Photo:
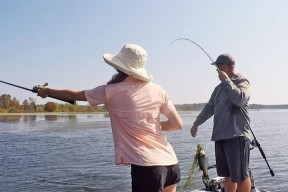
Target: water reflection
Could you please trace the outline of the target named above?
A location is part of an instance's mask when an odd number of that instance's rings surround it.
[[[74,115],[69,114],[68,116],[68,120],[71,122],[76,122],[77,120],[77,116],[73,114]]]
[[[58,119],[58,115],[45,115],[44,117],[46,121],[57,121]]]
[[[0,122],[5,123],[15,123],[19,122],[22,117],[22,115],[0,115]]]
[[[37,116],[35,115],[23,115],[23,120],[24,122],[28,122],[35,121]]]
[[[37,113],[33,114],[21,114],[17,115],[13,114],[6,114],[0,115],[0,123],[18,123],[22,122],[26,124],[35,123],[33,122],[40,121],[57,122],[57,121],[62,122],[78,122],[78,120],[82,121],[84,119],[89,119],[92,121],[96,120],[96,121],[100,119],[100,121],[104,119],[109,121],[110,120],[106,113],[92,114],[46,114]]]
[[[109,113],[96,113],[94,114],[87,114],[87,118],[90,118],[88,119],[93,118],[109,118],[110,117]]]
[[[77,122],[77,115],[75,114],[67,114],[69,115],[63,114],[51,114],[47,115],[44,115],[44,119],[47,121],[55,121],[62,120],[66,120],[70,122]]]

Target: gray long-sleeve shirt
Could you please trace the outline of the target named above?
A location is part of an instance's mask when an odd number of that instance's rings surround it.
[[[251,140],[252,140],[252,135],[250,130],[245,120],[246,117],[248,123],[250,120],[248,114],[248,103],[250,96],[250,85],[248,80],[239,74],[238,74],[231,78],[232,79],[227,79],[221,82],[214,90],[209,101],[197,117],[194,125],[198,126],[204,123],[208,119],[214,115],[214,123],[211,140],[216,141],[225,139],[229,139],[240,136],[243,136]],[[245,117],[244,117],[240,109],[241,108],[244,113]]]

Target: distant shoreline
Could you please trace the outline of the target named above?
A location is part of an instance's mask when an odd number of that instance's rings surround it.
[[[205,107],[206,103],[196,103],[192,104],[176,104],[175,106],[178,111],[196,111],[201,110]],[[254,104],[250,104],[249,107],[250,110],[254,110],[269,109],[288,109],[288,104],[272,105]]]
[[[22,113],[24,112],[16,113],[9,113],[5,112],[7,113],[0,113],[0,116],[11,115],[19,115],[23,116],[36,115],[69,115],[86,114],[107,114],[110,112],[36,112]],[[250,107],[249,111],[257,111],[274,110],[288,110],[288,108],[262,108],[252,109]],[[179,110],[177,109],[178,112],[199,112],[202,110]]]

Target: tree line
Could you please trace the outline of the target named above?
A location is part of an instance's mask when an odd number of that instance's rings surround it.
[[[43,112],[107,112],[105,106],[101,106],[79,105],[73,105],[66,103],[58,103],[49,101],[43,105],[39,105],[36,103],[36,99],[30,97],[26,99],[21,103],[18,99],[8,94],[4,94],[0,96],[0,113],[20,113]],[[178,111],[199,111],[203,109],[206,103],[195,103],[193,104],[179,104],[175,106]],[[288,104],[282,105],[267,105],[255,104],[251,104],[249,109],[288,109]]]
[[[2,94],[0,97],[0,113],[23,113],[44,112],[105,112],[106,110],[105,106],[101,106],[79,105],[73,105],[66,103],[59,103],[48,101],[47,103],[40,105],[36,103],[36,99],[30,97],[26,99],[21,103],[18,99],[8,94]]]

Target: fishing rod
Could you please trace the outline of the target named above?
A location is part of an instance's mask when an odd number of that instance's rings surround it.
[[[247,119],[244,112],[242,107],[239,107],[242,115],[244,117],[245,121],[253,136],[255,143],[256,146],[259,150],[267,165],[270,171],[271,176],[273,177],[275,175],[273,170],[271,168],[266,158],[266,156],[259,142],[256,138],[256,137],[253,132],[251,126],[250,128],[250,124]],[[179,40],[185,40],[190,42],[194,44],[200,48],[208,57],[211,61],[213,65],[214,61],[213,60],[210,56],[200,45],[193,41],[189,39],[185,38],[179,38],[177,39],[176,39],[169,44],[170,45]],[[217,71],[220,71],[218,67],[215,65],[217,69]]]
[[[209,58],[212,62],[213,64],[214,61],[213,60],[207,52],[198,44],[196,42],[186,38],[179,38],[174,40],[168,45],[171,45],[175,42],[181,40],[185,40],[193,43],[201,49]]]
[[[22,89],[35,93],[38,93],[38,89],[37,86],[35,86],[31,89],[17,85],[10,83],[0,80],[0,83],[8,84],[9,85]],[[48,97],[63,101],[71,104],[76,104],[76,102],[74,101],[62,99],[56,97],[50,96],[48,96]],[[43,86],[43,87],[48,86],[48,83],[45,83]]]
[[[239,107],[240,110],[244,118],[246,123],[250,130],[254,138],[254,141],[256,146],[259,150],[267,165],[270,171],[271,176],[273,177],[275,175],[273,170],[271,168],[266,158],[266,156],[259,142],[256,138],[253,132],[247,119],[243,110],[243,108]]]

